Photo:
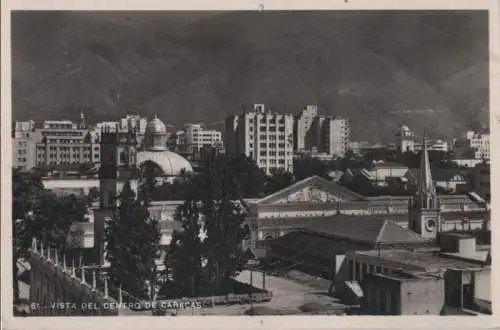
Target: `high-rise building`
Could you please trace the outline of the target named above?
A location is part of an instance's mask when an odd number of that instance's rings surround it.
[[[226,118],[225,129],[225,139],[226,153],[231,157],[244,154],[254,160],[257,166],[263,170],[266,174],[270,174],[276,170],[293,171],[293,127],[294,119],[292,115],[275,113],[266,108],[264,104],[255,104],[252,111],[245,111],[241,114]]]
[[[350,127],[347,119],[339,117],[332,117],[324,116],[319,114],[317,105],[307,105],[302,111],[295,116],[294,129],[294,151],[300,153],[314,150],[319,153],[325,153],[334,156],[343,157],[348,150],[350,138]]]
[[[309,151],[318,146],[319,141],[318,128],[318,107],[315,105],[307,105],[300,113],[295,116],[294,129],[294,151],[296,152]]]
[[[321,147],[323,151],[331,155],[335,155],[339,157],[343,157],[346,153],[349,147],[350,139],[350,129],[348,119],[338,117],[334,118],[328,117],[323,119],[322,132],[323,132],[322,136],[323,138]]]

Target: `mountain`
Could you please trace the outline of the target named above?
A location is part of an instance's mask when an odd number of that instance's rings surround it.
[[[306,104],[317,104],[324,114],[346,116],[352,121],[353,138],[357,140],[390,140],[397,125],[405,123],[418,133],[427,128],[430,134],[450,137],[471,126],[488,126],[488,12],[372,12],[368,13],[338,12],[43,12],[14,12],[12,16],[13,120],[61,118],[76,119],[82,108],[92,121],[116,118],[127,113],[139,113],[150,116],[155,113],[169,124],[180,126],[185,122],[200,121],[219,126],[224,118],[256,103],[265,103],[278,112],[297,112]]]

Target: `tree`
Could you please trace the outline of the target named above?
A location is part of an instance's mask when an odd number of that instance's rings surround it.
[[[213,290],[218,293],[223,290],[229,279],[240,272],[247,261],[242,248],[242,240],[248,234],[243,226],[245,216],[242,207],[243,201],[238,189],[239,185],[237,168],[230,166],[223,155],[212,160],[212,164],[205,167],[201,181],[204,188],[201,201],[203,218],[207,237],[204,242],[204,249],[207,260],[207,272],[210,282],[214,284]]]
[[[106,229],[107,254],[106,258],[110,263],[110,278],[116,283],[123,285],[132,295],[140,297],[146,297],[150,291],[150,286],[156,275],[156,270],[155,261],[158,256],[159,250],[159,242],[160,236],[157,221],[150,218],[147,204],[136,199],[136,195],[128,182],[124,187],[119,197],[119,204],[113,218],[114,219]]]
[[[271,194],[275,192],[285,188],[293,184],[294,180],[293,174],[289,172],[281,171],[276,171],[269,177],[264,188],[264,191],[266,195]]]
[[[324,178],[329,179],[328,175],[330,171],[328,164],[318,159],[309,156],[305,156],[296,160],[294,167],[294,175],[297,181],[316,175],[320,176]]]
[[[266,180],[265,174],[255,163],[251,158],[249,158],[242,154],[230,160],[226,166],[235,175],[234,179],[238,182],[238,188],[243,198],[252,198],[263,197],[263,191]],[[225,159],[225,156],[218,156],[222,159]]]
[[[85,198],[80,198],[74,195],[68,195],[60,197],[51,192],[47,191],[40,195],[38,201],[35,205],[33,220],[30,225],[34,237],[44,242],[44,244],[59,248],[64,252],[67,248],[67,241],[70,231],[72,225],[77,222],[83,221],[86,213],[87,201]]]
[[[14,301],[19,301],[18,271],[17,260],[25,256],[31,244],[31,240],[35,232],[31,225],[35,205],[40,195],[44,192],[43,185],[40,178],[34,176],[24,177],[19,170],[14,170],[12,174],[12,195],[13,200],[12,206],[13,256],[12,260],[13,264],[14,297]]]
[[[203,271],[202,267],[203,251],[203,246],[200,234],[201,229],[200,218],[201,215],[198,206],[198,201],[189,196],[182,206],[181,204],[176,211],[175,220],[179,221],[182,225],[181,231],[174,231],[167,255],[165,261],[168,270],[171,274],[173,285],[169,286],[174,292],[169,293],[178,296],[190,296],[192,297],[200,295],[200,291],[203,283]]]
[[[348,169],[354,169],[361,168],[365,165],[364,164],[363,160],[355,154],[352,150],[353,149],[348,149],[344,156],[340,161],[340,170],[344,172]]]

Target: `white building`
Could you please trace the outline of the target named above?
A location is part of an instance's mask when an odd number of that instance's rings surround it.
[[[343,157],[347,151],[350,143],[350,126],[347,119],[339,117],[328,117],[319,114],[317,105],[307,105],[302,111],[295,116],[294,129],[294,151],[300,152],[316,150],[317,152],[324,153],[334,156]]]
[[[259,168],[263,169],[267,175],[271,174],[275,170],[284,170],[289,172],[293,172],[293,135],[294,119],[292,115],[274,113],[268,109],[262,104],[255,104],[252,111],[246,111],[241,114],[226,118],[226,126],[225,143],[227,154],[231,157],[244,154],[254,160]]]
[[[36,165],[35,149],[36,143],[35,122],[33,121],[25,121],[21,122],[15,122],[13,126],[12,137],[13,167],[24,170],[29,170]]]
[[[219,145],[222,141],[222,132],[215,130],[207,130],[200,124],[196,124],[190,123],[185,125],[184,130],[184,135],[182,139],[178,140],[178,142],[182,142],[189,147],[193,149],[193,151],[198,151],[205,146],[212,146]]]
[[[41,129],[35,129],[36,143],[36,165],[45,166],[76,164],[96,164],[100,162],[100,156],[99,139],[97,135],[92,133],[86,129],[81,129],[79,125],[71,121],[64,120],[58,121],[44,121]]]
[[[318,146],[319,142],[319,137],[317,133],[317,127],[315,127],[316,119],[319,115],[317,105],[307,105],[300,113],[295,116],[294,131],[294,150],[297,152],[309,151]]]
[[[337,117],[335,118],[327,118],[323,119],[324,123],[322,129],[323,133],[322,135],[323,139],[322,144],[323,150],[331,155],[335,155],[339,157],[343,157],[347,151],[349,146],[350,134],[350,129],[348,120],[344,118]]]
[[[467,147],[474,148],[476,151],[475,155],[475,159],[490,159],[490,136],[489,132],[472,131],[468,131],[465,136],[466,144],[467,142]]]
[[[397,130],[396,135],[396,145],[398,150],[403,153],[408,151],[410,152],[414,152],[415,150],[415,138],[414,134],[409,128],[407,125],[403,125]]]
[[[136,130],[139,135],[145,135],[146,126],[148,122],[147,118],[140,117],[139,115],[126,115],[126,116],[117,121],[106,121],[100,122],[95,125],[95,130],[101,132],[104,128],[108,131],[114,131],[125,132],[133,129]]]

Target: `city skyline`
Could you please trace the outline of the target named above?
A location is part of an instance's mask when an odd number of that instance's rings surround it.
[[[11,127],[12,233],[12,301],[14,316],[241,315],[384,315],[492,315],[492,216],[490,106],[489,10],[446,11],[359,11],[222,11],[218,12],[12,11],[12,123]]]

